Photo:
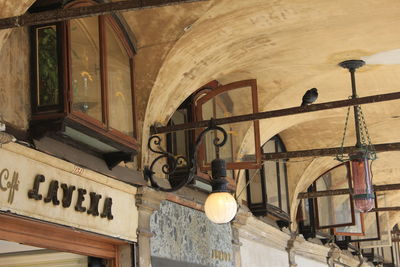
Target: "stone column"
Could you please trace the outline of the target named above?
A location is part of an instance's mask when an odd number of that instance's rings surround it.
[[[160,206],[161,201],[165,199],[163,192],[158,192],[146,187],[142,187],[138,189],[136,196],[136,204],[138,208],[138,227],[137,231],[138,241],[138,261],[139,267],[151,267],[151,251],[150,240],[153,234],[151,233],[150,224],[150,218],[154,211],[158,210]]]
[[[286,250],[288,254],[289,267],[297,267],[297,265],[295,261],[296,250],[295,249],[295,243],[297,235],[297,233],[295,232],[291,232],[290,234],[290,238],[287,242],[287,245]]]
[[[234,259],[235,267],[241,267],[241,263],[240,248],[241,244],[239,240],[239,232],[237,228],[236,229],[235,224],[232,224],[232,242],[233,254]]]
[[[241,255],[240,248],[242,244],[241,245],[240,238],[240,229],[244,226],[246,225],[247,219],[251,216],[252,216],[250,212],[247,208],[247,207],[240,206],[234,220],[233,220],[231,224],[232,228],[232,242],[235,266],[236,267],[241,267]]]

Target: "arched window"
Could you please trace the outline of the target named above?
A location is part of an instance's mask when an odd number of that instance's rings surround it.
[[[247,80],[239,81],[224,85],[219,84],[216,80],[209,82],[197,90],[185,100],[172,116],[169,125],[180,124],[189,122],[222,118],[228,118],[233,116],[256,113],[258,110],[257,87],[256,80]],[[240,169],[255,168],[260,168],[261,154],[259,139],[259,121],[252,122],[236,123],[228,123],[220,126],[227,131],[227,141],[224,146],[220,147],[218,151],[220,158],[226,160],[228,172],[227,177],[232,190],[235,185],[235,172]],[[204,136],[203,141],[199,148],[198,157],[198,171],[194,183],[196,187],[210,191],[211,187],[209,184],[211,168],[210,162],[216,158],[217,152],[213,142],[217,138],[223,139],[219,132],[212,130]],[[167,150],[174,155],[179,155],[184,156],[189,159],[193,156],[196,137],[203,129],[199,128],[194,131],[177,131],[167,135]],[[182,179],[182,175],[186,175],[186,171],[179,172],[179,166],[174,174],[169,176],[170,183],[174,184],[178,182]]]
[[[317,178],[314,182],[308,189],[308,193],[319,192],[319,196],[314,198],[304,199],[301,201],[297,215],[297,221],[299,225],[300,233],[307,238],[309,237],[330,238],[334,234],[336,243],[340,246],[346,248],[349,242],[359,243],[359,248],[366,248],[386,245],[390,235],[389,227],[387,226],[388,216],[387,212],[375,212],[361,213],[355,209],[351,193],[352,186],[350,176],[350,168],[348,162],[339,165],[327,171]],[[385,195],[377,195],[375,205],[376,207],[385,206]],[[335,192],[348,189],[349,193],[335,194]]]
[[[249,209],[257,216],[271,215],[279,220],[289,221],[289,206],[288,193],[287,174],[286,163],[283,161],[265,161],[260,169],[246,170],[246,182],[250,184],[247,188],[247,200]],[[282,141],[278,136],[274,136],[262,146],[262,151],[266,153],[285,152],[286,150]]]
[[[33,67],[32,116],[31,129],[35,138],[40,138],[49,132],[62,132],[61,136],[76,143],[84,145],[101,154],[105,154],[122,151],[129,153],[135,152],[139,149],[136,140],[133,80],[134,52],[128,38],[113,16],[101,16],[76,19],[58,23],[36,26],[31,28],[33,47],[32,59]],[[79,0],[68,4],[65,8],[96,4],[92,1],[83,1]]]

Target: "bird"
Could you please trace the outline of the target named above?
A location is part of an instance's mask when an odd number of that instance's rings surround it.
[[[307,90],[305,94],[303,95],[302,100],[301,106],[305,106],[311,104],[317,100],[318,96],[318,92],[317,88],[312,88],[308,90]]]

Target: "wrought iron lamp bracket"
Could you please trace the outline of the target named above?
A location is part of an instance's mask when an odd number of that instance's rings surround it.
[[[209,122],[209,126],[199,134],[196,140],[194,152],[189,161],[186,157],[178,155],[178,156],[172,154],[164,150],[161,146],[162,140],[160,136],[154,135],[149,138],[148,143],[148,149],[154,153],[159,154],[152,162],[149,167],[145,167],[143,172],[145,180],[150,182],[150,187],[163,192],[172,192],[180,189],[193,181],[197,171],[197,156],[199,148],[202,143],[204,136],[209,132],[215,130],[221,132],[223,136],[221,141],[217,136],[214,140],[213,143],[216,148],[217,153],[217,157],[219,157],[219,148],[226,144],[228,135],[224,128],[217,126],[213,117]],[[187,167],[187,175],[176,185],[170,188],[166,188],[159,185],[154,178],[155,172],[154,170],[157,165],[157,162],[161,162],[161,160],[166,160],[167,162],[161,166],[161,172],[166,175],[173,175],[179,165],[186,163]]]

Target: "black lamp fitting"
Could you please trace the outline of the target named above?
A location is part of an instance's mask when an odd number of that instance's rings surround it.
[[[212,188],[212,193],[219,192],[229,192],[228,187],[228,181],[224,178],[226,178],[226,164],[225,160],[218,158],[214,159],[211,163],[212,173],[212,178],[211,182]]]

